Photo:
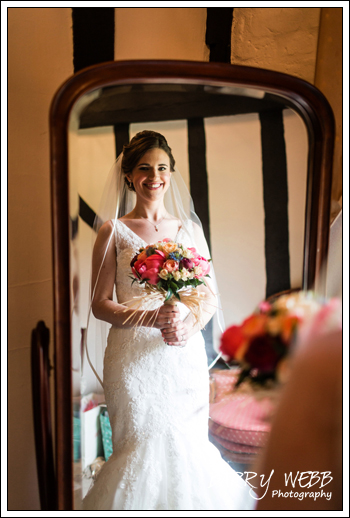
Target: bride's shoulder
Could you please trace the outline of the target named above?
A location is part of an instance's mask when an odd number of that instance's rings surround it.
[[[201,232],[202,230],[201,226],[192,220],[191,219],[187,219],[183,222],[183,226],[189,231],[191,231],[195,233]]]
[[[98,232],[95,244],[95,248],[97,245],[97,247],[109,240],[111,236],[114,232],[115,223],[114,220],[109,220],[104,223],[101,226]]]
[[[98,232],[98,234],[102,236],[108,234],[110,234],[111,231],[113,231],[115,224],[115,220],[109,220],[102,224]]]

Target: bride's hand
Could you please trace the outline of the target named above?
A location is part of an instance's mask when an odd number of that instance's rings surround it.
[[[153,325],[153,327],[163,330],[169,328],[174,325],[180,321],[180,313],[179,308],[175,305],[171,305],[165,304],[160,307],[156,320]]]
[[[178,346],[182,347],[185,346],[189,337],[189,333],[188,324],[181,320],[179,320],[166,328],[162,329],[162,336],[165,342],[169,345],[174,346]]]

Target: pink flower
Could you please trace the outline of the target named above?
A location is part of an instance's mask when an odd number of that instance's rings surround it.
[[[267,313],[271,308],[271,304],[267,301],[262,301],[259,305],[259,310],[263,313]]]
[[[195,248],[191,247],[187,249],[192,252],[193,256],[193,259],[192,259],[195,266],[198,266],[199,264],[199,258],[201,257],[197,252]]]
[[[204,276],[208,274],[210,270],[210,265],[206,259],[200,256],[198,256],[198,263],[199,264],[195,265],[200,267],[202,271],[202,275],[200,276]]]
[[[147,279],[147,281],[151,284],[156,285],[159,281],[159,268],[149,268],[151,269],[147,269],[144,273],[141,274],[142,279]]]
[[[163,268],[165,269],[169,272],[171,273],[178,270],[179,266],[178,262],[174,260],[168,260],[164,263]]]
[[[141,274],[143,274],[147,269],[146,265],[144,264],[146,263],[144,263],[140,265],[138,269],[138,273]]]

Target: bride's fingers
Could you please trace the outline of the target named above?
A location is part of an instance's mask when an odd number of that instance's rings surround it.
[[[176,330],[170,329],[171,330],[165,329],[162,330],[162,335],[163,339],[167,342],[176,343],[182,343],[187,341],[188,337],[187,330],[183,327],[181,327]]]
[[[165,304],[160,307],[159,314],[163,315],[172,314],[178,314],[180,313],[179,308],[175,305],[171,305]]]
[[[177,346],[182,347],[187,344],[187,340],[182,340],[184,341],[171,341],[173,342],[169,341],[169,342],[166,341],[167,344],[171,346]]]
[[[159,316],[159,322],[163,324],[165,328],[168,328],[173,327],[177,325],[177,323],[181,321],[179,313],[166,313]]]

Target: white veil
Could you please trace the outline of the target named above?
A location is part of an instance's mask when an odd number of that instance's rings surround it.
[[[110,324],[96,319],[93,314],[91,308],[95,290],[104,261],[116,229],[116,220],[128,213],[134,208],[136,201],[136,194],[127,188],[121,166],[123,157],[122,152],[114,163],[108,176],[94,224],[93,245],[96,239],[97,234],[102,224],[108,220],[112,220],[113,226],[103,257],[94,286],[90,286],[90,302],[88,307],[87,326],[84,347],[87,359],[98,380],[103,388],[103,359],[107,341],[107,336]],[[167,211],[181,221],[182,227],[189,235],[190,241],[200,254],[207,259],[211,258],[200,220],[195,212],[192,199],[185,183],[176,167],[171,175],[170,186],[164,197],[164,204]],[[214,316],[217,320],[218,328],[223,333],[224,327],[223,311],[221,307],[219,293],[212,261],[211,264],[209,285],[217,300],[217,310]],[[207,369],[211,369],[221,355],[216,347],[217,356]],[[116,294],[114,289],[114,295],[116,301]]]

